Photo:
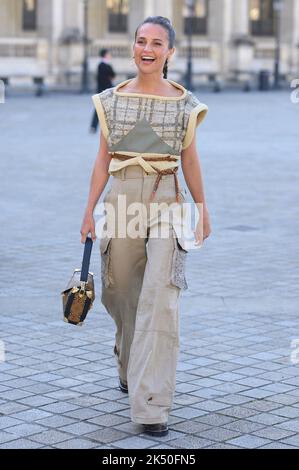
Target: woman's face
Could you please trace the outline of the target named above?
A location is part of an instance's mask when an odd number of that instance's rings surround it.
[[[133,50],[136,66],[144,73],[156,73],[158,72],[162,73],[165,62],[173,53],[175,48],[169,49],[169,45],[168,32],[162,26],[145,22],[138,30]],[[154,60],[145,60],[144,57],[152,58]]]

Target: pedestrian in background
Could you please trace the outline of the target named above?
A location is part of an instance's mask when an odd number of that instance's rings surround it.
[[[111,59],[111,55],[108,49],[101,49],[99,53],[101,60],[98,65],[97,72],[97,93],[104,91],[104,90],[113,86],[112,81],[116,75],[113,68],[110,63]],[[94,110],[91,124],[90,128],[90,132],[94,134],[97,130],[98,124],[98,116],[96,110]]]

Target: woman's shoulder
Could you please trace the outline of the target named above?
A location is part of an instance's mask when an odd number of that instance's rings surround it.
[[[113,90],[114,92],[115,87],[111,87],[109,88],[108,88],[99,93],[98,93],[94,96],[98,96],[100,99],[105,98],[103,99],[111,97],[113,94]]]
[[[199,107],[203,109],[208,109],[208,105],[201,101],[201,100],[194,92],[187,89],[186,92],[186,107],[189,111],[195,108],[199,108]]]
[[[105,102],[106,100],[110,100],[110,99],[113,95],[113,91],[115,87],[110,87],[112,88],[108,88],[98,93],[93,94],[92,97],[93,101],[97,101],[100,100],[101,102]]]
[[[114,87],[112,87],[106,89],[99,93],[92,95],[92,99],[96,107],[101,107],[101,105],[104,109],[108,109],[110,107],[112,100]]]

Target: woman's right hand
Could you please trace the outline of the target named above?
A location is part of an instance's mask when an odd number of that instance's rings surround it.
[[[93,215],[91,212],[86,211],[84,215],[83,221],[81,227],[80,234],[81,232],[81,243],[85,243],[87,237],[89,233],[91,233],[91,237],[94,242],[96,240],[95,227],[95,223]]]

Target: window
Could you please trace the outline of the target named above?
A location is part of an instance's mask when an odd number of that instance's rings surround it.
[[[255,36],[270,36],[274,35],[275,28],[274,21],[274,15],[273,0],[250,0],[250,24],[251,34]]]
[[[22,5],[22,29],[25,30],[36,30],[37,8],[37,0],[23,0]]]
[[[108,18],[108,28],[109,32],[127,32],[128,16],[128,0],[107,0]]]
[[[207,34],[208,5],[208,0],[194,0],[194,7],[192,16],[190,18],[190,9],[188,6],[186,1],[184,1],[183,11],[184,23],[184,34],[188,34],[190,31],[193,34]]]

